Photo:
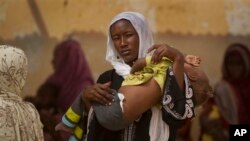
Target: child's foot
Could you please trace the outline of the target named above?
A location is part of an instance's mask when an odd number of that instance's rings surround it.
[[[202,59],[198,56],[192,55],[186,55],[185,58],[185,62],[191,65],[196,67],[200,66],[201,60]]]
[[[63,131],[71,133],[73,133],[73,129],[68,127],[61,122],[57,124],[55,128],[56,131]]]

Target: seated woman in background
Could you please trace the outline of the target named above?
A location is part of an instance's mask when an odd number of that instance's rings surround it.
[[[250,108],[248,107],[250,100],[250,52],[248,47],[242,44],[238,43],[234,43],[229,45],[225,52],[224,57],[222,64],[222,78],[215,86],[215,96],[212,100],[211,98],[206,105],[204,105],[203,110],[200,116],[200,124],[201,130],[200,141],[205,141],[209,140],[214,141],[229,141],[229,132],[228,132],[230,124],[250,124]]]
[[[242,44],[238,43],[234,43],[229,46],[224,54],[224,58],[222,66],[222,79],[215,85],[216,102],[221,110],[222,115],[226,119],[228,123],[233,124],[250,124],[250,108],[247,107],[250,101],[250,52],[248,47]]]

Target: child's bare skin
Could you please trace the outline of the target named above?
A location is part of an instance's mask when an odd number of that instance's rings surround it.
[[[209,81],[206,75],[203,71],[198,68],[199,67],[201,63],[201,59],[199,56],[191,55],[186,55],[185,58],[184,69],[189,79],[191,84],[193,87],[193,91],[195,95],[194,97],[195,99],[196,106],[199,106],[205,103],[209,98],[213,96],[213,94],[211,86],[209,85]]]
[[[199,67],[201,62],[201,58],[199,56],[191,55],[186,55],[185,58],[185,63],[189,64],[195,67]]]
[[[119,92],[123,94],[126,100],[123,102],[124,110],[124,117],[130,122],[134,121],[139,115],[151,107],[155,105],[159,102],[162,95],[160,94],[162,93],[159,86],[155,80],[151,79],[146,83],[136,86],[124,86],[120,88]],[[194,93],[198,94],[195,98],[197,105],[201,105],[203,103],[208,99],[208,95],[205,94],[210,88],[208,79],[204,72],[197,68],[198,67],[200,66],[201,61],[200,57],[193,55],[186,55],[184,59],[185,63],[184,64],[184,70],[190,80],[191,84],[194,88]],[[145,58],[141,58],[136,61],[132,67],[131,72],[132,74],[138,71],[143,69],[146,65],[146,61]],[[138,108],[133,108],[136,107]]]
[[[125,98],[125,99],[123,102],[123,106],[124,110],[123,113],[124,119],[130,123],[134,121],[144,112],[151,107],[159,103],[160,99],[162,95],[160,94],[162,93],[158,83],[153,79],[152,79],[145,83],[135,86],[131,85],[127,86],[122,86],[119,90],[119,92],[123,94]]]

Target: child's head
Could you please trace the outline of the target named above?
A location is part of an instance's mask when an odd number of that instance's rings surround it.
[[[57,98],[58,90],[55,86],[48,84],[47,85],[43,84],[38,90],[36,99],[37,109],[48,109],[56,107],[56,102],[55,102]]]
[[[206,102],[209,98],[213,96],[212,93],[212,89],[210,85],[209,86],[209,81],[207,76],[206,75],[202,70],[197,67],[194,66],[190,64],[185,63],[184,66],[185,73],[186,73],[188,77],[193,88],[194,98],[194,99],[196,106],[199,106]]]

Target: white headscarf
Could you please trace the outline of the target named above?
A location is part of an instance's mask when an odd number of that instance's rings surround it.
[[[132,24],[136,31],[139,37],[139,51],[138,58],[146,57],[148,48],[150,48],[153,44],[153,38],[151,30],[149,28],[148,24],[145,19],[143,15],[139,13],[135,12],[122,12],[113,18],[109,26],[108,31],[107,50],[106,56],[106,60],[111,63],[114,68],[119,75],[124,76],[128,75],[130,72],[131,67],[125,63],[123,59],[120,57],[118,58],[119,55],[116,50],[114,46],[114,44],[111,37],[110,30],[111,25],[115,23],[115,22],[119,20],[124,19],[128,20]]]
[[[43,141],[43,129],[42,131],[43,126],[40,120],[39,114],[38,113],[34,106],[30,103],[23,101],[20,96],[23,88],[25,84],[27,73],[27,58],[22,50],[17,48],[5,45],[0,45],[0,140],[4,140],[27,141]]]

